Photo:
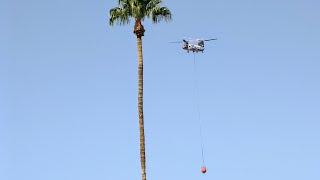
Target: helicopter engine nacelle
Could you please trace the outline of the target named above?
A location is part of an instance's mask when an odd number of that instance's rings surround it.
[[[198,45],[202,47],[204,47],[204,41],[200,40],[202,41],[198,41]]]

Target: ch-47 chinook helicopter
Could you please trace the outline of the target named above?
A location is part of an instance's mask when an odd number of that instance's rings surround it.
[[[170,42],[171,43],[183,43],[182,45],[182,49],[186,50],[189,54],[190,51],[194,53],[194,52],[199,53],[197,52],[201,52],[203,53],[205,48],[204,46],[204,42],[207,41],[218,40],[215,38],[213,39],[201,39],[187,40],[183,39],[182,41]]]

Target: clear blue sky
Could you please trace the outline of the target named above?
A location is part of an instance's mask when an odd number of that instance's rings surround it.
[[[150,180],[178,179],[191,180],[199,179],[216,180],[320,180],[320,2],[316,0],[270,0],[266,1],[244,0],[210,0],[184,1],[168,0],[164,2],[174,14],[172,23],[164,23],[153,26],[149,21],[145,22],[144,52],[145,64],[145,117],[147,153],[147,172]],[[128,26],[110,28],[107,24],[107,11],[116,5],[117,0],[58,0],[54,1],[32,0],[1,0],[0,13],[0,51],[0,180],[119,180],[140,179],[137,103],[137,66],[136,39],[132,32],[132,23]],[[219,38],[218,42],[206,43],[206,53],[197,55],[201,113],[204,124],[204,137],[208,174],[200,174],[201,159],[198,123],[194,109],[192,55],[182,51],[179,45],[167,43],[185,37]]]

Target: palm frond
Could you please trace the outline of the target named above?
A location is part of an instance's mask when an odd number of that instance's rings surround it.
[[[109,23],[112,27],[115,23],[118,23],[120,25],[128,24],[130,21],[130,16],[127,9],[119,8],[121,7],[115,7],[117,8],[112,8],[109,13],[110,14]]]
[[[172,19],[172,15],[170,10],[166,7],[156,7],[152,9],[149,16],[151,16],[151,18],[153,22],[153,23],[157,23],[163,20],[168,21],[170,21]]]
[[[147,12],[156,7],[159,7],[162,2],[162,0],[146,0],[145,7],[145,8]]]

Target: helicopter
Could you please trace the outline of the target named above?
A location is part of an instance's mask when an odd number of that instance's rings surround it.
[[[218,39],[215,38],[211,39],[200,39],[188,40],[184,39],[181,41],[169,42],[172,43],[183,43],[182,45],[182,49],[187,51],[189,53],[190,51],[194,53],[197,52],[195,53],[201,52],[203,53],[205,48],[204,46],[204,42],[209,41],[216,40]]]

